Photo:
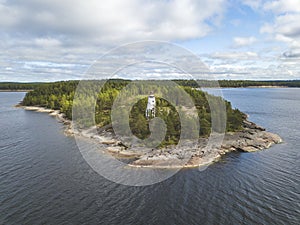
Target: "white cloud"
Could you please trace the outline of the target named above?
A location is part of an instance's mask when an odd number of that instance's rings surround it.
[[[234,60],[251,60],[256,59],[258,58],[258,54],[255,52],[217,52],[210,55],[211,57],[217,59]]]
[[[267,23],[263,25],[260,29],[261,33],[266,33],[273,34],[279,41],[290,42],[291,40],[298,41],[300,40],[300,27],[299,23],[300,19],[300,5],[298,1],[292,0],[276,0],[278,1],[273,1],[265,3],[264,8],[265,10],[273,12],[275,16],[273,23]]]
[[[22,1],[6,2],[6,4],[0,3],[0,9],[2,21],[8,29],[21,31],[32,34],[47,33],[51,35],[58,34],[93,38],[100,41],[122,41],[148,39],[177,40],[182,40],[201,37],[206,35],[211,29],[206,20],[214,21],[215,18],[221,18],[224,8],[225,0],[197,0],[148,1],[146,0],[111,0],[106,2],[94,0],[87,1],[83,0],[74,1],[68,0],[61,1],[55,0],[45,0],[41,1],[33,0]]]
[[[269,23],[265,23],[260,29],[260,33],[273,33],[274,31],[273,25]]]
[[[262,4],[262,0],[242,0],[242,2],[243,4],[248,6],[252,8],[253,9],[258,9],[261,5]]]
[[[290,51],[286,52],[280,56],[280,53],[276,53],[272,50],[263,49],[262,52],[257,53],[255,52],[218,52],[208,55],[201,55],[205,63],[209,66],[211,73],[215,75],[216,78],[221,79],[253,79],[257,80],[284,79],[299,79],[300,66],[298,61],[300,56],[300,51]]]
[[[16,25],[16,24],[18,20],[17,18],[19,13],[18,14],[18,10],[10,7],[4,4],[6,3],[2,1],[1,3],[0,1],[0,27],[4,28],[8,28],[13,26]]]
[[[149,39],[170,41],[179,43],[183,41],[196,40],[211,34],[206,39],[209,48],[214,37],[221,37],[220,48],[232,40],[235,51],[221,49],[217,52],[206,56],[214,71],[223,78],[254,78],[290,75],[297,76],[300,71],[294,60],[298,59],[300,47],[300,7],[299,0],[229,0],[115,0],[105,1],[91,0],[87,1],[83,0],[15,0],[11,1],[0,0],[0,68],[2,72],[0,80],[11,78],[20,81],[75,79],[79,77],[95,59],[113,47],[129,42]],[[244,32],[243,25],[249,10],[255,26],[263,25],[260,30],[262,37],[264,33],[277,48],[283,43],[285,47],[267,53],[259,50],[259,46],[263,43],[259,36],[246,37],[250,32]],[[227,22],[237,28],[226,33],[222,30],[213,30],[228,26]],[[231,13],[227,11],[229,6],[231,10],[242,9],[244,15],[239,17],[242,12]],[[230,20],[222,24],[224,17]],[[251,11],[244,5],[251,7]],[[192,51],[195,45],[191,44]]]
[[[234,46],[237,47],[242,47],[251,45],[257,41],[258,40],[254,37],[253,36],[249,37],[235,37],[234,40]]]
[[[300,72],[300,67],[295,65],[293,60],[292,64],[290,60],[300,59],[300,23],[299,25],[300,17],[300,6],[299,1],[291,0],[278,0],[274,1],[270,1],[265,3],[263,8],[268,12],[274,13],[274,23],[267,23],[260,29],[261,33],[266,33],[272,36],[274,41],[280,42],[285,44],[288,49],[287,49],[279,55],[281,63],[278,67],[279,71],[281,70],[288,71],[287,75],[299,76]]]
[[[300,6],[299,1],[295,0],[278,0],[274,1],[270,1],[265,3],[264,5],[264,9],[266,10],[270,10],[278,14],[280,14],[288,12],[300,12]]]
[[[55,47],[59,47],[61,45],[61,41],[58,40],[53,38],[36,38],[35,41],[36,45],[42,47],[48,48]]]
[[[183,41],[203,37],[210,33],[221,20],[226,7],[226,0],[152,0],[111,0],[107,1],[89,0],[41,0],[16,0],[12,1],[0,0],[0,64],[14,68],[14,76],[21,76],[22,79],[15,78],[20,81],[28,81],[24,78],[35,76],[39,80],[48,80],[44,74],[58,78],[65,68],[66,74],[71,70],[76,75],[84,72],[83,67],[61,68],[54,70],[47,66],[43,65],[30,64],[30,62],[71,63],[89,65],[94,60],[113,47],[126,43],[143,40]],[[4,70],[8,77],[13,75],[8,70]],[[14,61],[29,62],[25,65]]]
[[[152,1],[146,0],[113,0],[107,1],[87,0],[42,0],[10,1],[0,0],[0,51],[5,53],[0,56],[0,68],[13,68],[13,70],[2,70],[5,77],[16,76],[18,81],[45,80],[65,79],[68,75],[71,80],[82,74],[90,63],[111,48],[125,43],[147,39],[169,41],[189,40],[205,36],[219,23],[225,10],[226,0],[156,0]]]

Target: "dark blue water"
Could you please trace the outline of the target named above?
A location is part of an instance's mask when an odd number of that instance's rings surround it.
[[[268,150],[252,153],[234,153],[223,157],[221,161],[210,166],[206,170],[201,172],[197,169],[183,170],[164,182],[144,187],[131,187],[113,183],[103,178],[91,169],[81,156],[74,139],[63,134],[63,125],[46,114],[27,111],[12,107],[23,98],[24,93],[0,93],[0,224],[300,224],[299,152],[300,148],[300,89],[281,89],[224,89],[223,93],[225,98],[231,101],[233,106],[249,114],[251,120],[280,135],[285,142]]]

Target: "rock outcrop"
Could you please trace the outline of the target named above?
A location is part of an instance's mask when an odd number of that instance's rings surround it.
[[[269,148],[274,144],[282,143],[282,139],[276,134],[268,132],[263,128],[250,121],[246,120],[243,123],[243,130],[236,132],[230,132],[225,134],[221,145],[207,147],[208,142],[208,138],[199,138],[197,143],[186,141],[179,146],[170,146],[160,149],[151,149],[144,147],[129,147],[117,139],[111,132],[107,132],[105,128],[109,128],[111,124],[101,128],[95,126],[85,130],[78,130],[74,129],[72,122],[66,119],[63,114],[56,110],[47,109],[39,107],[24,107],[24,109],[33,111],[49,113],[49,115],[54,116],[61,122],[67,125],[65,132],[66,135],[74,135],[93,140],[102,145],[106,152],[117,158],[132,158],[131,162],[127,165],[134,167],[168,168],[179,168],[196,167],[209,164],[215,161],[225,154],[233,151],[248,152],[252,152]]]
[[[139,159],[132,162],[130,166],[139,167],[171,168],[188,167],[196,167],[209,164],[215,161],[225,154],[233,151],[248,152],[252,152],[270,148],[274,144],[282,143],[282,139],[276,134],[265,131],[265,129],[246,119],[243,124],[243,130],[237,132],[227,133],[224,136],[221,146],[214,146],[210,148],[206,148],[208,140],[204,138],[200,138],[198,143],[193,148],[187,145],[179,149],[175,147],[171,147],[159,150],[154,150],[151,152],[141,156]]]
[[[259,150],[266,149],[273,145],[273,144],[277,144],[282,142],[282,139],[276,134],[275,134],[265,131],[265,129],[249,121],[245,120],[243,125],[244,129],[241,131],[233,133],[227,133],[224,138],[222,146],[223,151],[234,151],[249,152],[253,152]]]

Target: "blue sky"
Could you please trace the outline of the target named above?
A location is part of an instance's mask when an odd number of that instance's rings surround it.
[[[149,40],[166,41],[177,44],[191,51],[198,56],[218,79],[252,79],[257,80],[300,79],[300,0],[168,0],[162,1],[140,0],[112,0],[108,1],[84,0],[73,1],[69,0],[25,0],[0,0],[0,81],[17,81],[24,82],[81,79],[85,72],[94,61],[107,51],[120,45],[138,41]],[[143,77],[142,72],[139,77],[131,77],[134,79]]]

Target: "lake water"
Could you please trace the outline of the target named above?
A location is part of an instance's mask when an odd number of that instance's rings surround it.
[[[300,89],[253,89],[223,89],[224,98],[231,101],[233,106],[248,114],[251,120],[278,134],[284,139],[284,143],[263,151],[252,153],[232,153],[223,157],[219,162],[213,164],[203,171],[196,169],[182,170],[172,177],[158,184],[142,187],[131,187],[110,182],[96,173],[83,159],[73,137],[66,137],[63,133],[63,126],[47,114],[27,111],[12,106],[21,100],[26,93],[0,93],[0,224],[173,224],[296,224],[300,224],[300,153]]]

